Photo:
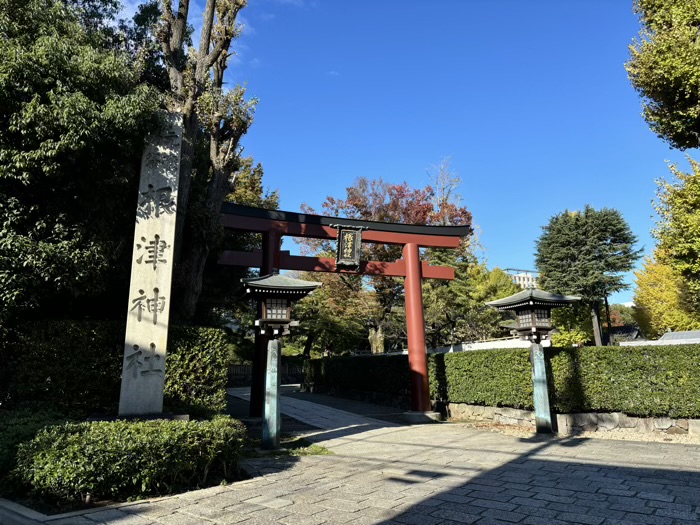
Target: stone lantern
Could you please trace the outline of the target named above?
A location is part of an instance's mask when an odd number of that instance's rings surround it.
[[[268,450],[278,449],[280,445],[280,427],[281,423],[279,401],[279,364],[282,344],[280,337],[289,334],[289,327],[298,325],[298,321],[291,320],[291,309],[293,302],[306,296],[322,284],[293,278],[274,272],[263,277],[241,279],[246,295],[261,302],[262,306],[262,318],[254,321],[261,334],[269,337],[267,348],[267,366],[265,378],[265,400],[263,414],[262,448]]]
[[[516,313],[517,331],[523,339],[538,343],[543,339],[547,339],[552,330],[551,311],[554,308],[567,306],[576,302],[580,301],[580,297],[556,294],[533,288],[529,288],[505,298],[485,303],[500,310],[510,310]]]
[[[552,331],[551,312],[553,308],[567,306],[576,302],[580,301],[580,297],[556,294],[533,288],[529,288],[508,297],[485,303],[500,310],[510,310],[515,312],[517,321],[517,331],[522,339],[531,341],[530,357],[532,368],[533,391],[535,411],[536,427],[538,433],[547,433],[552,432],[552,420],[548,392],[546,365],[542,341],[547,339]]]

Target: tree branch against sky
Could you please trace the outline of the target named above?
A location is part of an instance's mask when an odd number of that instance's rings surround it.
[[[157,33],[170,81],[171,96],[170,106],[183,114],[183,139],[178,200],[179,212],[177,230],[178,240],[177,299],[179,317],[185,321],[193,319],[202,289],[204,269],[208,257],[221,238],[219,215],[220,207],[226,195],[234,189],[235,174],[241,166],[241,139],[251,125],[257,100],[246,98],[246,90],[240,83],[231,88],[224,87],[224,76],[231,54],[231,43],[241,35],[242,28],[237,22],[238,13],[246,6],[246,0],[207,0],[204,8],[199,45],[196,50],[186,50],[189,32],[190,0],[161,0],[162,16]],[[201,144],[208,144],[207,160],[198,165],[196,159]],[[195,191],[198,197],[197,203],[190,200]]]

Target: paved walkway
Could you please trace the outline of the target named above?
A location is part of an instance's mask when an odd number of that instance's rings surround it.
[[[700,446],[643,442],[629,442],[575,438],[524,439],[450,424],[404,426],[369,418],[293,398],[282,397],[282,411],[318,428],[307,438],[332,450],[336,455],[293,458],[264,458],[247,460],[244,466],[253,477],[246,481],[91,513],[83,513],[40,521],[54,525],[152,525],[217,524],[272,525],[373,524],[455,525],[460,524],[588,524],[593,525],[700,524]]]

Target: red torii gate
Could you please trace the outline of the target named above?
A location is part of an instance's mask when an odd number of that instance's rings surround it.
[[[261,268],[261,275],[271,274],[274,269],[328,272],[335,272],[404,277],[409,366],[411,371],[411,410],[424,412],[431,411],[429,390],[421,278],[454,280],[454,268],[433,266],[420,259],[419,248],[424,247],[456,249],[462,239],[472,233],[471,226],[433,226],[400,224],[328,217],[291,212],[267,210],[228,203],[223,203],[221,211],[222,224],[226,229],[263,234],[262,249],[254,252],[224,251],[219,258],[219,264]],[[394,262],[361,261],[358,268],[339,267],[334,258],[295,256],[281,250],[282,236],[289,236],[337,240],[339,229],[344,227],[361,230],[361,242],[399,245],[403,245],[403,258]],[[256,350],[253,363],[250,409],[250,416],[262,415],[267,344],[264,336],[256,335]]]

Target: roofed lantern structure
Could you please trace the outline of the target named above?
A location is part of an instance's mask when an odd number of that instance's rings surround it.
[[[551,309],[558,307],[564,307],[580,301],[580,297],[552,293],[534,288],[529,288],[508,297],[485,303],[502,311],[511,310],[516,312],[517,324],[517,331],[526,338],[531,335],[535,337],[545,335],[552,329],[551,316]]]
[[[262,304],[262,318],[255,324],[291,324],[291,302],[301,299],[323,284],[322,283],[298,279],[283,275],[274,270],[272,274],[259,277],[241,279],[246,293],[253,298],[261,300]]]

